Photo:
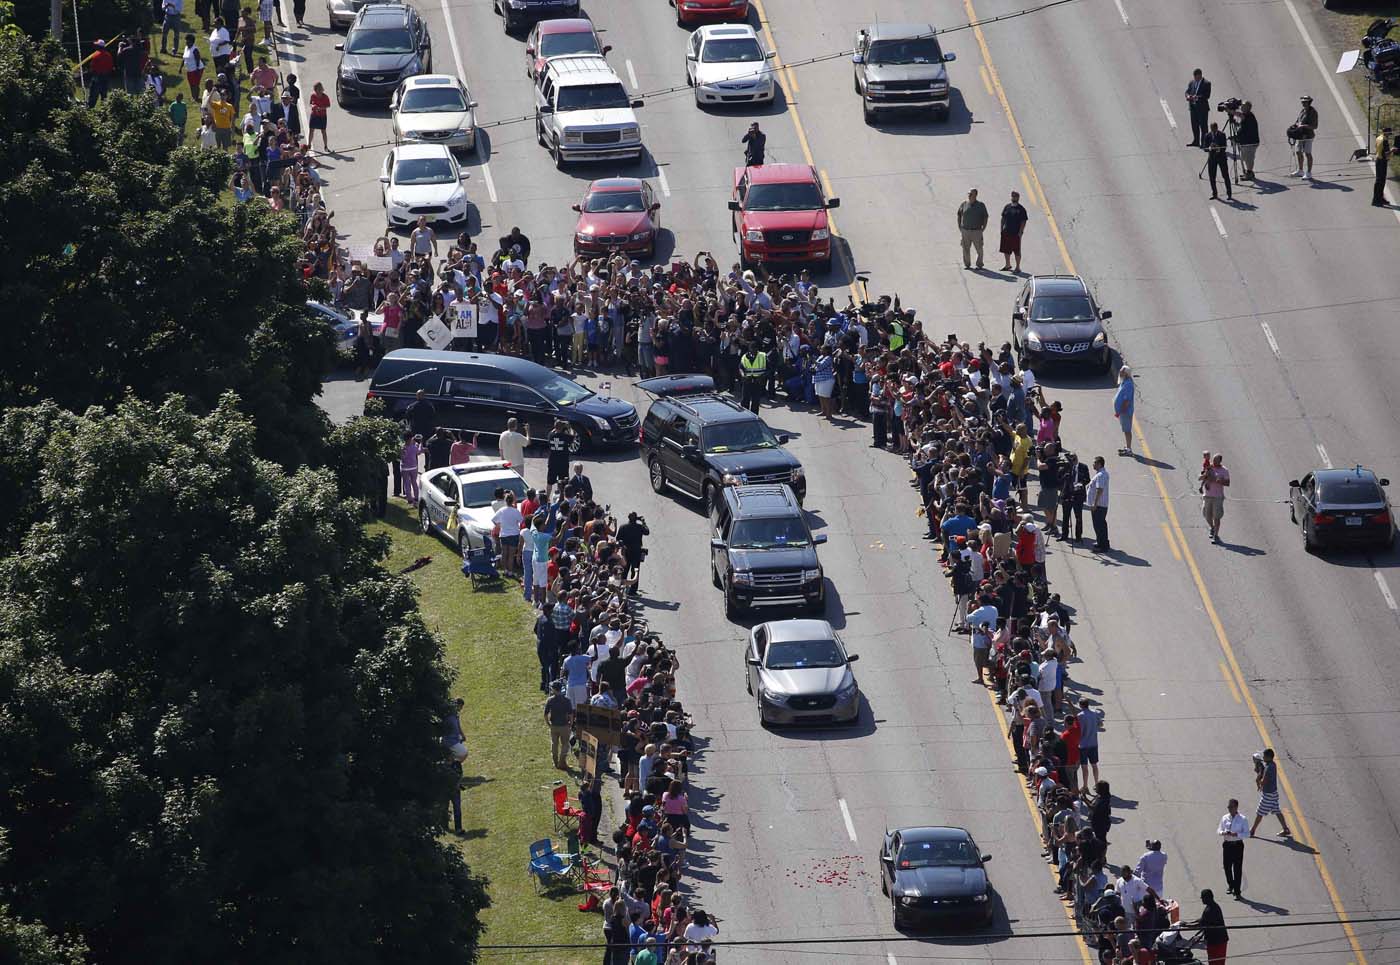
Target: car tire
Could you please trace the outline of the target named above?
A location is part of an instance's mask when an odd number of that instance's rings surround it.
[[[853,74],[853,84],[854,90],[857,95],[862,95],[862,91],[861,89],[858,75]]]
[[[1105,354],[1104,359],[1099,368],[1100,374],[1107,375],[1113,372],[1113,358],[1111,350],[1105,350]]]
[[[875,121],[875,112],[871,110],[868,99],[862,96],[862,109],[864,122],[868,125],[873,125]]]
[[[427,510],[426,504],[420,502],[419,507],[419,524],[420,532],[425,535],[432,535],[433,531],[433,524]]]
[[[898,911],[898,906],[893,896],[891,899],[892,921],[892,927],[897,931],[902,931],[904,926]]]
[[[512,34],[513,25],[508,10],[503,3],[500,7],[502,14],[502,19],[503,31],[508,36]]]
[[[1290,521],[1296,525],[1298,522],[1296,512],[1296,508],[1290,500],[1289,512],[1290,514]]]
[[[732,621],[737,621],[742,612],[742,608],[733,593],[732,588],[726,588],[724,593],[725,603],[725,614],[726,618]]]
[[[744,675],[746,692],[751,696],[753,695],[752,679],[746,668]]]
[[[882,895],[889,896],[889,892],[888,883],[882,872],[880,882]]]
[[[715,503],[715,488],[713,484],[708,482],[703,484],[700,499],[702,511],[708,516],[713,515]]]
[[[685,21],[680,5],[679,0],[676,0],[673,5],[675,6],[676,14],[676,22],[677,26],[684,28],[688,27]]]
[[[1318,554],[1321,549],[1320,544],[1316,542],[1305,521],[1302,527],[1304,549],[1307,554]]]
[[[553,159],[554,164],[557,170],[564,170],[566,163],[562,150],[561,143],[559,139],[555,137],[552,142],[551,154]]]
[[[714,565],[713,559],[712,557],[710,569],[712,584],[717,588],[723,589],[723,585],[717,570]]]
[[[933,120],[940,123],[945,123],[949,120],[950,114],[950,108],[946,106],[936,106],[932,112]]]
[[[664,467],[660,460],[653,456],[649,461],[648,466],[649,479],[653,492],[660,494],[664,492],[666,488],[666,481]]]
[[[571,437],[568,449],[569,454],[571,458],[579,455],[588,450],[592,444],[590,438],[586,433],[580,432],[574,432]]]
[[[815,615],[819,615],[825,612],[826,604],[824,591],[822,595],[817,601],[806,603],[804,607],[807,612]]]

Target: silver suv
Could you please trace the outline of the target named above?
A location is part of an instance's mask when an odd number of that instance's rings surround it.
[[[939,120],[947,119],[950,102],[948,75],[945,63],[955,61],[955,54],[942,52],[934,26],[927,23],[901,24],[875,23],[857,33],[853,54],[855,91],[861,95],[865,120],[870,123],[878,111],[900,109],[931,109]]]
[[[535,91],[537,140],[551,152],[557,167],[562,168],[570,161],[640,159],[642,152],[640,126],[634,112],[643,102],[630,96],[620,79],[600,55],[561,56],[550,60],[538,75]]]

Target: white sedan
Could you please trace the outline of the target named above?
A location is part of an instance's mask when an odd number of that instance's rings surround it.
[[[379,179],[389,229],[414,226],[420,216],[425,216],[430,224],[437,222],[464,224],[468,217],[468,204],[465,190],[461,183],[468,175],[460,169],[450,149],[442,144],[404,144],[396,147],[386,156]]]
[[[686,49],[686,69],[688,82],[694,89],[697,105],[770,102],[774,99],[776,86],[774,72],[768,62],[775,54],[767,50],[753,28],[746,24],[716,24],[703,26],[692,33]]]
[[[475,143],[475,124],[474,109],[477,105],[462,82],[454,76],[429,74],[411,77],[405,80],[396,93],[392,105],[392,120],[395,139],[400,142],[438,143],[465,152],[473,150]]]

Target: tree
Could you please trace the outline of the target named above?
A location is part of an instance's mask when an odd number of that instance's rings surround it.
[[[36,922],[64,941],[81,940],[95,962],[159,964],[198,961],[475,962],[485,887],[438,837],[455,774],[440,743],[449,691],[439,643],[422,624],[411,584],[383,572],[384,539],[365,535],[359,502],[342,498],[329,471],[286,471],[253,455],[255,426],[231,395],[201,416],[174,397],[157,407],[135,399],[78,416],[51,405],[8,411],[0,420],[0,505],[10,506],[0,569],[0,822],[9,847],[0,857],[0,888],[17,922]]]
[[[329,421],[314,403],[324,375],[336,360],[330,328],[304,311],[305,291],[294,266],[301,250],[293,217],[258,203],[228,205],[220,197],[232,171],[224,153],[179,146],[176,129],[151,98],[114,93],[92,111],[72,99],[71,64],[56,43],[0,36],[0,244],[0,300],[12,321],[0,366],[0,407],[33,405],[48,398],[75,412],[94,404],[109,407],[130,395],[158,402],[173,392],[186,396],[197,411],[210,411],[227,390],[237,393],[240,407],[254,417],[256,451],[286,467],[319,462]]]

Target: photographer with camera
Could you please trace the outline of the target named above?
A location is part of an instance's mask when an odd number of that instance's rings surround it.
[[[1219,129],[1218,123],[1211,121],[1202,146],[1208,151],[1207,164],[1208,176],[1211,188],[1211,199],[1218,200],[1217,173],[1223,178],[1227,200],[1233,200],[1232,187],[1228,167],[1228,140],[1224,132]]]
[[[1302,177],[1308,180],[1312,180],[1312,146],[1319,120],[1318,112],[1312,105],[1312,98],[1304,94],[1300,99],[1301,106],[1297,121],[1287,129],[1287,137],[1293,146],[1297,167],[1289,176]]]
[[[1240,163],[1243,169],[1237,180],[1255,180],[1254,169],[1255,157],[1260,141],[1258,121],[1252,110],[1252,103],[1246,100],[1242,101],[1236,98],[1226,102],[1221,106],[1227,113],[1236,128],[1232,138],[1236,145]]]
[[[630,590],[635,593],[639,588],[640,567],[646,556],[646,551],[643,547],[643,538],[650,534],[645,518],[636,512],[628,512],[628,522],[619,527],[616,540],[621,544],[627,565],[627,581]]]

